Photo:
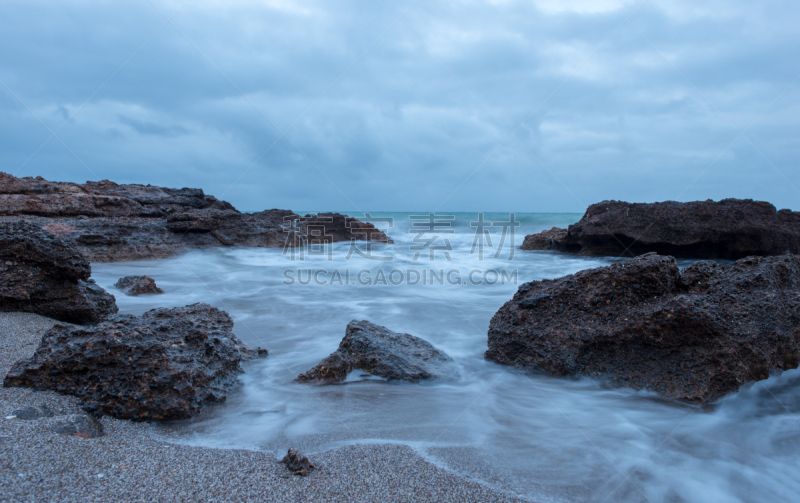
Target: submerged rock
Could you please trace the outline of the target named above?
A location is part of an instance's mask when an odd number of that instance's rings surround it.
[[[391,243],[391,239],[371,224],[337,213],[301,216],[287,210],[274,209],[255,213],[241,213],[229,203],[205,194],[201,189],[186,188],[176,189],[137,184],[123,185],[106,180],[82,184],[48,181],[41,178],[19,178],[0,172],[0,220],[18,220],[23,217],[35,222],[51,232],[73,243],[91,261],[136,260],[169,256],[186,249],[231,246],[275,247],[330,243],[354,239]]]
[[[314,367],[297,378],[297,382],[335,383],[344,381],[352,370],[359,369],[390,380],[402,380],[415,382],[424,379],[438,379],[457,380],[459,375],[451,358],[424,340],[409,334],[397,333],[369,322],[352,320],[347,326],[346,333],[337,350]]]
[[[618,201],[605,201],[590,206],[580,220],[566,229],[557,228],[527,236],[520,248],[528,250],[555,250],[593,256],[633,256],[651,252],[678,257],[734,260],[753,255],[774,256],[788,253],[800,253],[800,213],[784,209],[779,211],[770,203],[750,200],[727,199],[716,202],[710,200],[681,203],[672,201],[656,203],[629,203]]]
[[[310,461],[308,457],[304,455],[296,448],[290,448],[282,461],[294,475],[307,476],[316,468]]]
[[[31,312],[66,322],[82,324],[99,322],[118,311],[114,297],[98,286],[89,277],[91,273],[90,265],[73,244],[46,231],[37,225],[23,221],[10,222],[0,222],[0,310]]]
[[[635,389],[649,389],[672,398],[696,402],[710,402],[738,389],[742,384],[768,378],[771,371],[797,368],[800,357],[800,257],[794,255],[774,257],[748,257],[728,266],[701,260],[681,271],[673,257],[648,254],[636,258],[557,279],[527,283],[491,318],[486,359],[525,369],[539,369],[558,376],[583,375],[604,378]]]
[[[223,401],[227,390],[233,386],[241,370],[240,361],[266,354],[266,350],[248,350],[232,333],[233,322],[227,313],[206,304],[194,304],[182,308],[150,310],[141,316],[116,315],[107,321],[90,327],[56,325],[43,336],[41,344],[32,358],[17,362],[4,380],[4,386],[46,389],[77,396],[84,402],[84,410],[137,421],[185,419],[197,414],[203,406]]]
[[[133,296],[137,296],[143,294],[160,294],[164,293],[163,289],[157,287],[154,279],[147,276],[126,276],[117,281],[114,286],[123,291],[126,295]]]
[[[95,418],[86,414],[72,414],[57,423],[53,429],[58,434],[75,436],[83,438],[96,438],[104,435],[104,430],[102,424]]]

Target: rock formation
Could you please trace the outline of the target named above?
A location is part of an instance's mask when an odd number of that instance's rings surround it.
[[[106,292],[89,279],[91,272],[90,264],[72,243],[55,236],[34,224],[26,222],[0,222],[0,310],[32,312],[59,320],[78,324],[99,322],[118,311],[114,297]]]
[[[56,325],[43,336],[42,342],[32,358],[17,362],[4,380],[4,387],[18,386],[51,390],[80,397],[84,404],[84,410],[137,421],[185,419],[197,414],[202,406],[226,400],[225,393],[236,381],[241,361],[266,354],[265,350],[248,350],[232,333],[233,322],[227,313],[205,304],[194,304],[182,308],[150,310],[141,316],[115,315],[105,322],[89,327]]]
[[[319,244],[357,239],[391,243],[391,239],[372,225],[344,215],[329,213],[303,217],[286,210],[270,210],[249,214],[239,212],[230,204],[203,193],[201,189],[174,189],[135,184],[121,185],[107,180],[82,184],[48,181],[41,178],[19,178],[0,172],[0,220],[18,220],[22,218],[35,222],[54,234],[73,242],[90,261],[134,260],[169,256],[184,249],[239,245],[261,247],[299,246],[305,243]]]
[[[114,285],[117,288],[123,291],[126,295],[133,296],[137,296],[143,294],[161,294],[165,292],[157,286],[153,278],[146,276],[127,276],[118,280]]]
[[[727,199],[717,202],[711,200],[682,203],[670,201],[650,204],[634,204],[617,201],[606,201],[590,206],[582,218],[567,229],[556,228],[526,237],[520,248],[528,250],[555,250],[593,256],[621,256],[628,257],[651,252],[683,258],[729,259],[734,260],[753,255],[774,256],[788,252],[800,254],[800,213],[785,209],[778,211],[770,203],[750,200]]]
[[[491,318],[486,359],[525,369],[539,369],[558,376],[581,375],[603,378],[637,389],[650,389],[672,398],[696,402],[710,402],[736,390],[745,382],[766,379],[771,371],[796,368],[800,359],[800,257],[794,255],[774,257],[749,257],[728,265],[719,265],[711,261],[699,261],[680,272],[673,257],[648,254],[605,267],[586,270],[559,279],[528,282]]]
[[[347,326],[346,333],[337,350],[323,360],[315,367],[297,378],[298,382],[332,383],[344,381],[352,370],[358,369],[391,380],[401,380],[414,382],[424,379],[436,379],[457,380],[459,375],[451,358],[422,339],[408,334],[397,333],[369,322],[352,320]]]

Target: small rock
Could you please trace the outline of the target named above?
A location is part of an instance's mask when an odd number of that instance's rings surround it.
[[[48,417],[52,417],[55,415],[52,410],[44,406],[29,406],[15,411],[14,410],[13,415],[18,419],[27,420],[31,420]]]
[[[123,291],[126,295],[135,296],[142,294],[160,294],[164,293],[163,289],[157,287],[154,279],[147,276],[126,276],[117,281],[114,286]]]
[[[320,384],[343,382],[352,370],[358,369],[391,380],[400,380],[414,382],[426,379],[458,380],[459,376],[453,361],[448,355],[421,338],[408,334],[394,332],[386,328],[366,321],[353,320],[347,326],[346,333],[337,350],[323,360],[316,366],[297,378],[298,382],[312,382]]]
[[[99,421],[90,415],[82,414],[69,415],[65,420],[59,422],[54,428],[55,433],[75,436],[83,438],[94,438],[102,436],[104,433],[102,425]]]
[[[296,448],[290,448],[287,453],[287,455],[283,458],[282,462],[286,464],[289,470],[296,475],[307,476],[316,467],[310,461],[308,457],[304,455]]]

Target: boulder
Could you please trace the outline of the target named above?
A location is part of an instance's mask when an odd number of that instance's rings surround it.
[[[118,312],[114,297],[95,284],[89,277],[91,273],[90,265],[73,244],[46,231],[37,225],[24,221],[0,222],[0,311],[22,311],[34,313],[71,323],[94,323],[104,320],[111,314]]]
[[[14,221],[24,218],[33,221],[54,234],[75,244],[83,255],[92,261],[113,261],[168,257],[186,249],[228,246],[277,247],[295,247],[313,243],[329,243],[354,239],[391,243],[391,239],[371,224],[337,213],[301,216],[290,211],[274,209],[255,213],[241,213],[229,203],[206,194],[200,189],[185,188],[177,189],[135,184],[119,184],[106,180],[81,184],[48,181],[41,178],[19,178],[0,172],[0,221]]]
[[[636,258],[557,279],[526,283],[492,318],[489,329],[487,359],[522,369],[536,369],[558,376],[581,375],[604,379],[636,389],[649,389],[671,398],[695,402],[710,402],[736,390],[746,382],[766,379],[772,371],[797,368],[800,357],[800,257],[793,255],[773,257],[749,257],[727,265],[706,261],[697,262],[681,271],[673,257],[647,254]]]
[[[307,476],[316,468],[310,461],[308,457],[304,455],[296,448],[290,448],[282,461],[294,475]]]
[[[323,384],[344,381],[352,370],[358,369],[391,380],[400,380],[414,382],[425,379],[436,379],[457,380],[459,376],[452,359],[446,354],[424,340],[409,334],[397,333],[369,322],[352,320],[347,326],[346,333],[337,350],[323,360],[316,366],[297,378],[298,382],[311,382]]]
[[[160,294],[165,293],[161,288],[157,287],[154,279],[147,276],[127,276],[118,280],[114,285],[117,288],[123,291],[126,295],[133,296],[137,296],[143,294]]]
[[[266,354],[266,350],[248,350],[232,333],[233,322],[227,313],[206,304],[194,304],[180,308],[151,310],[141,316],[117,315],[102,323],[87,327],[56,325],[46,333],[33,357],[17,362],[5,378],[3,386],[47,389],[79,397],[84,402],[84,410],[136,421],[185,419],[197,414],[203,406],[225,400],[227,391],[236,383],[241,361]]]
[[[566,229],[557,228],[527,236],[520,248],[527,250],[555,250],[593,256],[634,256],[650,252],[684,258],[737,260],[751,255],[774,256],[788,253],[800,253],[800,213],[784,209],[778,211],[770,203],[750,200],[727,199],[716,202],[710,200],[681,203],[672,201],[656,203],[630,203],[618,201],[606,201],[590,206],[580,220]]]

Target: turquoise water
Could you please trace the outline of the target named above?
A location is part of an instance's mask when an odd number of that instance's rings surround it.
[[[399,442],[411,446],[428,459],[464,477],[537,501],[791,501],[800,493],[800,425],[799,372],[791,371],[748,387],[710,408],[699,409],[663,400],[650,393],[610,387],[589,379],[560,379],[518,371],[483,360],[489,319],[523,282],[560,276],[620,260],[516,249],[526,234],[576,222],[580,214],[517,214],[513,247],[509,236],[498,254],[502,226],[488,227],[491,248],[485,238],[483,259],[476,244],[477,214],[453,213],[451,233],[436,233],[434,261],[426,248],[417,255],[413,221],[407,213],[373,213],[371,217],[393,217],[392,227],[386,230],[396,243],[356,252],[346,242],[300,257],[279,249],[227,248],[193,251],[171,259],[130,263],[93,264],[93,278],[116,296],[122,312],[138,314],[152,308],[206,302],[228,311],[235,320],[235,334],[250,345],[270,348],[269,358],[246,363],[241,387],[223,405],[209,409],[196,419],[168,427],[180,434],[180,441],[198,445],[284,451],[291,445],[313,452],[352,442]],[[455,383],[389,384],[355,372],[344,386],[312,386],[295,384],[291,381],[336,349],[351,319],[363,319],[424,338],[453,357],[463,378]],[[113,282],[127,274],[150,274],[167,293],[160,296],[126,297],[113,289]],[[407,271],[459,271],[448,280],[409,284]],[[507,214],[484,214],[484,222],[510,221]],[[503,283],[486,271],[506,271],[509,280]],[[313,272],[309,284],[301,284],[308,269]],[[294,283],[288,282],[285,271],[293,271]],[[356,281],[359,271],[371,281]]]

